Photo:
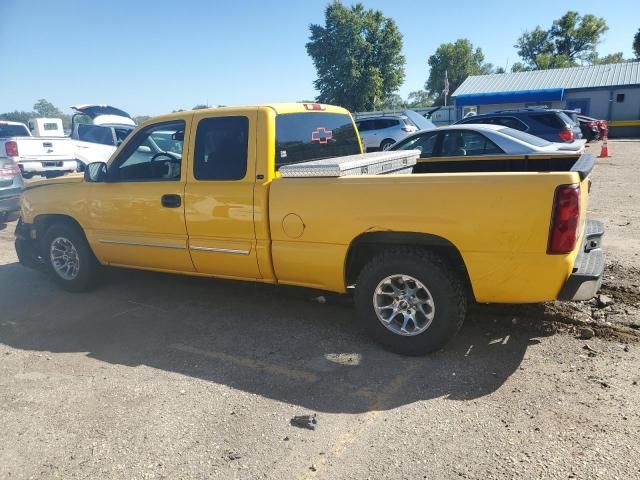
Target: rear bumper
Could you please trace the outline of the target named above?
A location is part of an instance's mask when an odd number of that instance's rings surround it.
[[[13,195],[5,196],[0,193],[0,213],[4,214],[9,213],[14,213],[20,210],[20,193]]]
[[[567,280],[558,297],[559,300],[588,300],[594,297],[601,285],[605,266],[605,255],[602,249],[602,238],[604,234],[604,227],[601,222],[594,220],[588,220],[585,226],[584,240],[582,246],[574,264],[573,271]]]
[[[26,160],[18,162],[18,164],[22,171],[26,173],[62,172],[73,171],[78,168],[78,162],[74,159],[72,160],[44,160],[40,161],[32,160]]]

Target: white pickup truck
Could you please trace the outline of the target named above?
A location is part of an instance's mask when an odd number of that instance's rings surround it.
[[[18,164],[24,178],[30,178],[34,175],[42,175],[48,177],[58,176],[78,169],[78,162],[75,156],[75,148],[73,144],[68,138],[52,137],[33,137],[25,124],[17,122],[0,121],[0,159],[7,158]]]
[[[67,138],[62,131],[62,123],[60,119],[37,118],[29,120],[29,128],[36,134],[47,133],[51,128],[52,135],[34,136],[23,123],[0,121],[0,159],[7,157],[19,165],[24,178],[30,178],[35,175],[51,177],[74,171],[82,171],[87,164],[98,161],[106,162],[116,149],[135,127],[135,123],[128,114],[122,110],[106,105],[80,105],[71,107],[76,112],[72,118],[71,134]],[[81,123],[76,120],[81,116],[88,117],[92,123]]]

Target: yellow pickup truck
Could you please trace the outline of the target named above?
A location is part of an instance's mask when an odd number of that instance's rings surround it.
[[[327,105],[298,103],[178,112],[150,119],[135,130],[106,163],[91,163],[84,174],[40,182],[29,186],[22,197],[21,218],[16,229],[16,250],[22,264],[46,269],[57,283],[71,291],[86,290],[94,284],[103,265],[299,286],[353,294],[363,328],[389,349],[406,354],[421,354],[441,348],[461,327],[468,302],[525,303],[561,299],[587,299],[596,294],[605,264],[601,247],[602,223],[585,219],[594,156],[557,154],[527,158],[473,157],[448,163],[446,158],[419,159],[414,172],[336,176],[287,176],[284,171],[322,159],[362,154],[362,145],[352,118],[345,109]]]

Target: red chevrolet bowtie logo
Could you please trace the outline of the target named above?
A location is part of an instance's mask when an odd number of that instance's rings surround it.
[[[333,135],[332,134],[332,130],[327,129],[323,127],[320,127],[313,131],[312,130],[311,141],[323,144],[327,144],[329,140],[331,140]]]

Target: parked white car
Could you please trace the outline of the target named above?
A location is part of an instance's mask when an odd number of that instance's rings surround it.
[[[80,105],[70,107],[76,112],[72,118],[72,126],[71,137],[73,141],[75,152],[75,158],[84,165],[93,162],[107,162],[116,149],[135,128],[135,123],[127,112],[108,105]],[[92,124],[76,122],[79,116],[88,116],[91,120]]]
[[[34,137],[25,124],[17,122],[0,121],[0,159],[8,158],[18,165],[24,178],[30,178],[34,175],[55,176],[74,171],[78,168],[78,163],[75,158],[73,143],[67,138],[42,136]]]
[[[392,150],[403,149],[407,150],[416,149],[421,150],[421,158],[510,154],[519,155],[562,152],[573,153],[583,152],[586,140],[577,140],[571,143],[554,143],[521,131],[499,125],[479,124],[459,124],[420,132],[410,136],[392,147]]]
[[[418,114],[413,118],[409,117],[408,111],[401,114],[383,114],[379,115],[369,114],[356,117],[356,123],[363,145],[367,151],[382,150],[386,150],[396,143],[410,135],[420,130],[427,128],[436,128],[431,122]]]

